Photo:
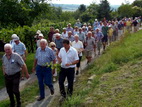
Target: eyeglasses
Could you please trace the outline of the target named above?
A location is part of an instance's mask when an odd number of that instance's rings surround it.
[[[54,47],[56,46],[52,46],[50,47]]]

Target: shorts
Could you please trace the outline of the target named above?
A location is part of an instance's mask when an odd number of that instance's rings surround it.
[[[108,36],[106,35],[104,35],[103,39],[102,37],[102,42],[108,42]]]
[[[88,57],[92,57],[93,51],[91,51],[85,50],[85,56]]]
[[[97,49],[100,50],[102,45],[102,42],[100,41],[98,42],[97,43]]]

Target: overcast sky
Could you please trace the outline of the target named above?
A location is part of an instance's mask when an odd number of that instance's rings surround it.
[[[51,3],[62,4],[83,4],[87,5],[91,4],[91,3],[96,1],[96,3],[99,3],[100,0],[52,0]],[[127,3],[124,1],[129,1],[131,3],[135,0],[108,0],[111,5],[121,5],[123,3]]]

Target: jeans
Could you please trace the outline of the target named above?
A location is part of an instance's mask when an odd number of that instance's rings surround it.
[[[64,84],[66,78],[67,76],[68,86],[67,93],[70,97],[72,95],[73,91],[73,85],[74,81],[73,83],[74,79],[75,68],[61,68],[61,70],[59,74],[59,82],[60,92],[63,97],[66,97],[66,94]]]
[[[50,67],[44,67],[37,65],[36,68],[36,73],[38,80],[39,87],[40,91],[40,97],[43,98],[45,97],[45,89],[44,84],[48,86],[50,90],[54,90],[52,82],[52,71]]]
[[[17,102],[17,106],[20,106],[21,105],[20,96],[19,86],[20,80],[20,72],[17,73],[13,75],[5,75],[5,79],[6,89],[10,99],[10,106],[12,107],[16,106],[15,105],[14,95],[15,95]]]

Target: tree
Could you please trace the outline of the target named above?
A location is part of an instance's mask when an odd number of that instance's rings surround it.
[[[81,4],[78,8],[79,12],[81,12],[81,13],[86,11],[86,6],[83,4]]]
[[[94,3],[90,4],[87,8],[87,11],[89,15],[90,15],[92,19],[96,19],[98,15],[98,11],[99,7],[96,3]]]
[[[124,17],[132,17],[134,13],[134,10],[132,9],[132,5],[128,4],[122,4],[118,9],[118,13],[121,18]]]
[[[136,6],[142,8],[142,0],[136,0],[131,4],[134,6]]]
[[[98,13],[98,19],[103,19],[104,17],[109,20],[110,18],[111,20],[111,15],[110,14],[112,11],[110,7],[109,2],[106,0],[101,0],[101,3],[99,4]]]

